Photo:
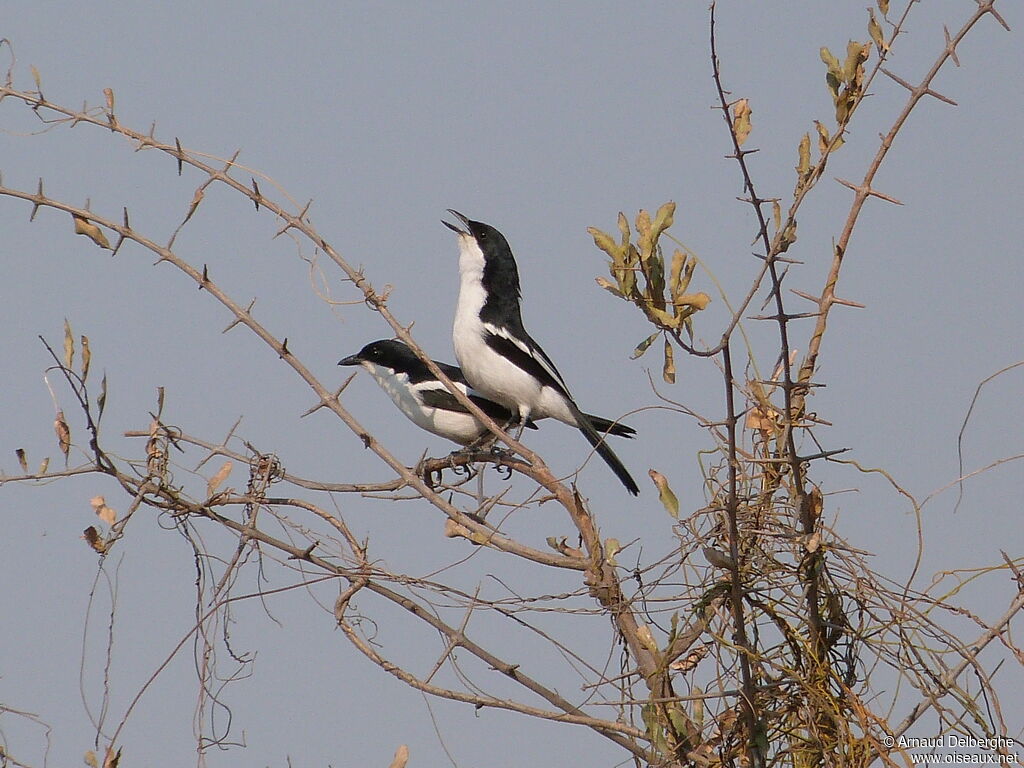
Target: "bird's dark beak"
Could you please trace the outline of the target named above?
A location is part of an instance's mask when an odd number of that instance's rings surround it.
[[[338,365],[343,366],[352,366],[359,365],[362,361],[358,354],[354,354],[344,358],[338,362]]]
[[[443,224],[450,229],[459,234],[468,235],[469,219],[462,214],[452,209],[448,209],[448,213],[457,218],[467,229],[462,229],[452,223],[442,220]]]

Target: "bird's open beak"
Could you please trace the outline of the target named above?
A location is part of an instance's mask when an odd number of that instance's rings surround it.
[[[353,354],[344,358],[338,362],[338,365],[343,366],[353,366],[358,365],[362,362],[357,354]]]
[[[462,214],[452,209],[448,209],[448,213],[457,218],[467,229],[462,229],[452,223],[442,220],[444,225],[458,234],[463,235],[468,235],[469,219]]]

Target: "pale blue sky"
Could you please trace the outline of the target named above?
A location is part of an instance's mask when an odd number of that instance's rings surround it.
[[[14,44],[16,82],[29,89],[34,64],[49,99],[71,105],[102,103],[104,87],[114,88],[121,122],[222,158],[241,148],[240,161],[273,177],[309,211],[320,232],[379,287],[392,284],[391,308],[435,357],[453,362],[449,329],[458,285],[455,239],[438,221],[449,206],[501,228],[519,257],[526,324],[556,362],[584,408],[611,417],[656,403],[645,372],[658,358],[627,359],[648,330],[639,314],[593,285],[605,264],[585,228],[614,229],[616,213],[678,202],[674,234],[703,258],[732,296],[742,295],[757,265],[749,255],[755,230],[718,113],[710,74],[706,3],[277,3],[75,4],[13,1],[0,30]],[[904,207],[871,201],[853,238],[838,293],[868,306],[834,311],[811,409],[835,426],[817,432],[826,448],[846,447],[863,466],[885,468],[919,498],[957,478],[956,436],[978,381],[1021,357],[1021,41],[986,18],[960,49],[961,68],[942,72],[936,86],[960,107],[928,101],[913,115],[877,180]],[[387,469],[325,411],[300,421],[312,395],[272,353],[240,329],[221,336],[228,314],[172,269],[130,246],[113,258],[76,236],[66,216],[42,210],[32,225],[27,204],[0,198],[4,244],[0,469],[16,473],[15,448],[55,457],[52,402],[41,377],[48,361],[36,335],[60,345],[64,318],[92,341],[93,363],[109,373],[108,440],[123,455],[142,449],[119,433],[147,426],[157,387],[166,387],[168,420],[212,440],[243,415],[242,434],[302,475],[338,481],[387,479]],[[614,766],[625,755],[584,729],[533,723],[512,715],[435,701],[430,704],[359,657],[305,593],[291,592],[268,600],[277,625],[255,604],[240,604],[232,636],[239,650],[259,653],[252,678],[226,690],[237,737],[250,747],[209,754],[210,766],[386,766],[397,744],[409,743],[413,766],[448,765],[441,739],[460,767],[546,765],[553,750],[579,764]],[[128,504],[113,488],[89,479],[36,488],[1,488],[0,703],[37,713],[53,726],[49,765],[75,765],[94,737],[78,691],[81,631],[97,560],[79,537],[94,520],[88,499],[101,492],[118,511]],[[864,2],[725,3],[719,9],[720,53],[727,85],[753,107],[752,166],[762,196],[791,195],[799,136],[832,113],[818,51],[867,35]],[[335,361],[390,330],[358,304],[330,310],[310,289],[308,269],[268,215],[256,216],[249,202],[213,188],[176,247],[242,300],[257,296],[257,313],[325,382],[343,380]],[[0,103],[0,166],[5,184],[31,190],[42,175],[49,194],[118,218],[127,205],[136,229],[166,240],[202,180],[154,153],[134,153],[122,138],[84,126],[26,138],[41,126],[23,108]],[[187,545],[146,512],[108,566],[120,574],[111,708],[115,719],[193,621],[193,562]],[[630,417],[641,438],[615,448],[644,489],[639,501],[629,500],[599,461],[584,469],[581,487],[598,503],[603,535],[642,540],[648,557],[671,547],[669,523],[645,474],[652,466],[668,476],[686,511],[704,504],[695,453],[709,444],[703,431],[685,418],[651,410]],[[949,492],[927,506],[925,571],[995,564],[999,548],[1021,555],[1020,464],[1008,464],[969,484],[957,515]],[[827,509],[852,545],[876,553],[874,568],[905,577],[915,532],[907,504],[878,479],[821,467],[826,490],[860,489],[831,498]],[[123,736],[126,765],[181,765],[195,762],[191,725],[196,683],[188,648],[145,695]],[[345,514],[390,568],[424,574],[468,554],[464,543],[443,538],[439,516],[426,506],[343,500]],[[964,441],[967,470],[1021,451],[1021,369],[985,390]],[[818,291],[851,193],[826,180],[802,211],[789,288]],[[449,447],[403,420],[366,376],[349,387],[343,402],[406,462]],[[942,46],[942,24],[957,29],[975,3],[949,0],[918,5],[891,67],[912,82],[926,71]],[[827,175],[857,179],[906,97],[897,85],[881,79]],[[451,578],[468,588],[510,575],[534,595],[579,588],[565,576],[487,555],[475,556]],[[658,389],[702,413],[720,414],[721,382],[714,366],[677,355],[678,384]],[[586,453],[584,441],[554,424],[529,438],[559,471],[570,472]],[[386,609],[380,616],[384,638],[418,669],[429,669],[438,652],[436,637],[408,636]],[[42,764],[42,733],[4,715],[0,727],[14,756]],[[510,532],[535,546],[571,528],[540,510],[512,521]],[[93,706],[107,616],[102,607],[90,617],[86,696]],[[967,594],[982,617],[1000,613],[1012,587],[1000,576]],[[747,323],[765,368],[772,366],[773,328]],[[581,618],[599,640],[582,646],[596,659],[607,653],[607,622]],[[695,326],[713,340],[725,315],[718,298]],[[1024,712],[1020,668],[1003,672],[1016,686],[1003,705]],[[520,648],[482,624],[481,635],[514,655]],[[330,272],[332,294],[341,301],[356,295]],[[1024,21],[1019,3],[1002,9],[1014,30]],[[210,548],[231,549],[210,532]],[[61,401],[76,427],[69,395]]]

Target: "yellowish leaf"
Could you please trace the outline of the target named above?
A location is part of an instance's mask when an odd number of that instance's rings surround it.
[[[64,343],[63,347],[64,357],[64,367],[69,369],[72,367],[74,354],[74,343],[72,331],[68,321],[65,317],[64,324]]]
[[[659,331],[652,334],[637,345],[630,357],[632,359],[636,359],[643,355],[659,335],[660,331]]]
[[[707,294],[703,292],[692,294],[686,294],[676,297],[674,304],[678,306],[685,306],[692,307],[694,311],[700,311],[706,308],[711,301],[711,297]]]
[[[99,227],[83,218],[73,215],[75,233],[87,236],[96,244],[103,248],[110,249],[110,245],[105,235]]]
[[[82,356],[82,379],[85,380],[88,376],[91,359],[91,352],[89,344],[89,340],[87,336],[83,335],[80,338],[81,342]]]
[[[809,176],[811,171],[810,156],[810,138],[808,133],[805,133],[800,141],[798,149],[798,165],[796,168],[798,175],[798,186],[802,185]]]
[[[742,146],[750,134],[752,127],[750,117],[752,112],[749,106],[748,99],[743,98],[736,102],[733,108],[733,130],[738,145]]]
[[[599,276],[594,279],[600,287],[606,290],[619,298],[625,298],[625,297],[618,287],[605,278],[600,276]]]
[[[673,224],[676,205],[672,200],[659,207],[652,225],[652,236],[656,239]]]
[[[770,432],[774,431],[776,424],[775,415],[773,411],[764,406],[755,406],[748,411],[746,419],[746,428],[766,432]]]
[[[889,11],[889,0],[877,0],[877,5],[883,16],[887,16]]]
[[[680,292],[680,287],[681,277],[686,261],[686,256],[681,250],[677,249],[673,252],[673,257],[670,269],[669,290],[670,294],[674,296]]]
[[[604,547],[605,559],[608,564],[614,567],[618,565],[615,558],[617,554],[622,548],[618,539],[612,538],[608,538],[605,542]]]
[[[40,74],[38,70],[34,65],[30,65],[30,70],[38,92],[41,92],[41,78]]]
[[[830,137],[827,128],[819,121],[814,121],[818,135],[818,142],[819,154],[823,157],[829,149],[830,141]]]
[[[776,232],[781,226],[781,206],[778,200],[774,200],[772,203],[772,209],[774,225]]]
[[[885,39],[883,31],[875,17],[873,9],[869,8],[869,16],[868,31],[871,38],[877,47],[880,54],[889,50],[889,44]]]
[[[37,474],[44,475],[47,471],[49,463],[49,457],[45,457],[41,462]]]
[[[54,427],[58,440],[59,446],[61,451],[67,460],[69,454],[71,443],[70,429],[65,419],[63,411],[59,409],[54,423]]]
[[[679,514],[679,503],[676,496],[670,487],[666,477],[658,471],[651,469],[648,473],[658,489],[659,495],[659,499],[671,517],[677,519]]]

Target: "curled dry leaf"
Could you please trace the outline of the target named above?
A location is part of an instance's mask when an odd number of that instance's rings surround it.
[[[109,526],[113,525],[117,518],[116,511],[106,505],[104,496],[95,496],[89,501],[96,515],[105,523]]]
[[[63,410],[59,410],[54,423],[55,432],[57,436],[60,449],[66,459],[68,458],[71,444],[71,439],[70,430],[64,415]]]
[[[102,555],[106,553],[106,543],[99,534],[97,530],[94,526],[88,526],[83,532],[83,537],[94,551]]]
[[[213,495],[232,471],[233,467],[233,463],[228,459],[208,482],[207,490],[209,497]]]
[[[109,249],[111,248],[108,240],[102,230],[96,225],[78,216],[73,216],[75,233],[87,236],[97,245],[102,248]]]
[[[673,518],[678,518],[679,510],[679,503],[676,496],[670,487],[666,477],[658,471],[651,469],[648,473],[658,489],[659,494],[659,498],[666,510]]]
[[[752,127],[750,118],[751,114],[748,99],[743,98],[736,102],[733,108],[733,129],[736,139],[738,145],[742,146],[750,134]]]
[[[28,474],[28,466],[27,457],[25,452],[23,448],[19,448],[15,450],[18,461],[23,473]]]
[[[688,672],[694,669],[699,663],[709,652],[709,647],[705,645],[697,648],[692,651],[684,657],[675,661],[670,664],[670,668],[679,672],[684,673]]]
[[[406,744],[398,746],[393,760],[389,768],[405,768],[407,764],[409,756],[409,750]]]

